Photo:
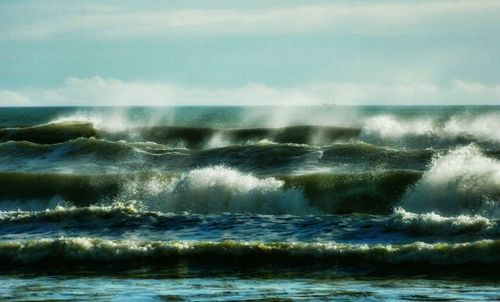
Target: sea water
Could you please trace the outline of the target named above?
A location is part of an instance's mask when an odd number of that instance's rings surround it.
[[[500,300],[500,106],[359,107],[318,106],[314,107],[78,107],[0,108],[0,298],[12,300],[157,300],[161,301],[268,300]]]

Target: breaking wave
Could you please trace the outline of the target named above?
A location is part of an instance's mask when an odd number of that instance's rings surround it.
[[[183,174],[179,177],[168,179],[157,177],[153,177],[145,182],[129,182],[124,191],[116,198],[133,199],[137,196],[144,202],[144,206],[151,210],[155,210],[163,212],[174,212],[189,211],[195,213],[219,213],[223,212],[242,213],[297,214],[310,213],[314,210],[308,206],[302,191],[294,188],[284,188],[285,182],[272,177],[258,178],[250,174],[245,174],[233,169],[222,166],[214,166],[205,168],[195,169]]]
[[[482,215],[488,217],[500,217],[500,161],[484,156],[478,147],[471,145],[459,148],[434,158],[429,168],[415,185],[406,192],[402,199],[401,207],[415,213],[435,212],[444,215]]]
[[[308,144],[325,146],[336,142],[358,140],[381,145],[412,147],[429,147],[438,148],[473,143],[497,147],[500,143],[500,137],[497,130],[500,113],[473,114],[464,113],[441,117],[432,115],[412,117],[387,114],[368,116],[361,120],[352,122],[347,126],[340,124],[317,125],[313,123],[302,125],[293,125],[275,128],[226,128],[161,125],[149,121],[145,124],[138,121],[130,121],[120,116],[76,115],[56,119],[48,123],[26,127],[5,127],[0,129],[0,141],[26,141],[43,144],[59,143],[83,137],[87,138],[92,137],[109,140],[151,141],[171,147],[183,147],[191,149],[206,149],[224,147],[237,144],[253,144],[264,140],[282,143]]]
[[[388,224],[388,229],[419,235],[440,235],[471,234],[475,234],[479,233],[490,234],[500,231],[498,228],[497,221],[478,215],[463,215],[447,217],[433,212],[420,214],[408,212],[401,208],[396,208]]]
[[[100,204],[108,204],[115,201],[126,202],[130,200],[136,200],[149,210],[168,212],[189,211],[195,213],[245,212],[267,214],[290,214],[301,215],[311,213],[389,213],[408,186],[416,182],[422,174],[418,172],[399,170],[370,173],[326,174],[313,174],[289,176],[260,177],[224,166],[209,166],[178,174],[147,173],[108,175],[42,174],[32,173],[0,173],[0,181],[6,188],[0,191],[0,209],[30,209],[33,202],[43,207],[50,204],[47,200],[66,201],[69,205],[86,206]],[[23,190],[29,186],[31,190]]]

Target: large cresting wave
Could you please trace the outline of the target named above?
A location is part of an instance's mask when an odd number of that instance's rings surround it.
[[[21,173],[0,172],[0,181],[6,186],[0,193],[0,210],[38,210],[56,206],[60,201],[68,205],[83,206],[98,205],[135,200],[144,210],[165,212],[218,213],[228,212],[234,213],[285,214],[303,215],[308,214],[362,213],[382,214],[390,212],[408,186],[415,183],[421,176],[420,172],[392,170],[369,173],[343,173],[339,174],[317,173],[301,175],[258,176],[221,165],[193,169],[182,173],[167,174],[154,172],[108,175],[92,175]],[[26,186],[32,189],[25,190]]]

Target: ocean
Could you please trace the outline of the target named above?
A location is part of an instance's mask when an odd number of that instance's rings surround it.
[[[217,301],[270,300],[275,301],[316,300],[365,301],[405,300],[409,301],[500,300],[500,106],[324,106],[304,107],[70,107],[0,108],[0,299],[16,301],[78,300],[83,301]]]

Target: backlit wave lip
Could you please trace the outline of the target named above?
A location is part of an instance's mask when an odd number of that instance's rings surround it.
[[[489,157],[482,153],[480,148],[475,145],[470,145],[454,149],[446,153],[434,157],[428,168],[416,184],[405,192],[400,205],[405,209],[415,213],[426,213],[434,211],[440,215],[455,216],[463,214],[474,215],[479,215],[491,218],[500,218],[500,160]]]

